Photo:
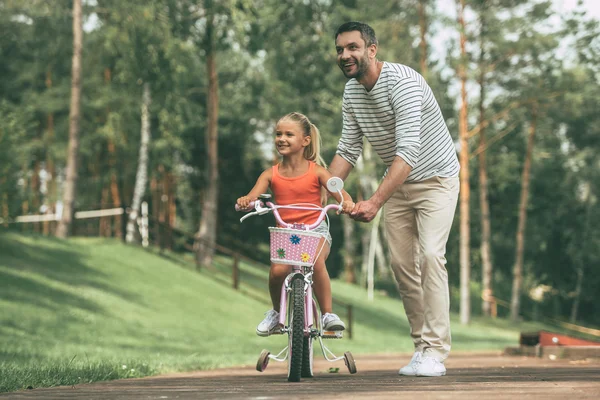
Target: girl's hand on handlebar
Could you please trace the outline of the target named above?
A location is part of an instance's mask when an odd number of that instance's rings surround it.
[[[247,209],[252,201],[254,201],[248,196],[243,196],[237,199],[237,204],[240,209]]]
[[[349,200],[346,200],[342,202],[342,208],[341,212],[338,212],[338,214],[342,213],[343,214],[350,214],[354,208],[355,204],[353,201]]]

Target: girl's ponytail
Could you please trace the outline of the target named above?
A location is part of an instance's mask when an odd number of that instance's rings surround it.
[[[320,132],[317,127],[313,124],[309,122],[310,126],[311,143],[305,148],[304,153],[305,158],[315,162],[322,167],[327,168],[327,166],[324,160],[321,155],[321,150],[322,144]]]

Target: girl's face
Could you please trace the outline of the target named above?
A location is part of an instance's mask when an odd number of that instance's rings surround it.
[[[291,155],[299,152],[303,152],[305,147],[310,143],[310,136],[305,136],[301,129],[300,124],[294,121],[282,120],[276,125],[275,143],[278,153],[283,156]]]

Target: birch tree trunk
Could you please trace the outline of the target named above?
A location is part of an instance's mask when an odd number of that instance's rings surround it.
[[[468,144],[467,111],[468,107],[466,85],[467,80],[466,71],[466,61],[467,57],[466,48],[466,28],[464,18],[465,0],[457,0],[457,11],[460,34],[460,50],[461,58],[458,68],[458,74],[461,84],[461,106],[459,116],[459,129],[460,151],[459,159],[460,165],[460,268],[460,320],[461,324],[468,324],[470,321],[470,260],[469,256],[470,246],[470,210],[469,201],[470,197],[469,174],[469,153]]]
[[[386,239],[385,234],[385,229],[383,229],[380,218],[378,225],[379,232],[378,239],[376,244],[375,255],[379,278],[386,278],[390,276],[390,271],[388,259],[385,254],[383,243]]]
[[[216,67],[214,16],[212,2],[207,0],[205,4],[207,9],[206,44],[206,51],[208,86],[207,112],[208,112],[206,137],[207,145],[207,161],[208,183],[203,202],[200,226],[197,234],[195,247],[197,268],[211,264],[213,259],[216,240],[218,188],[218,124],[218,77]]]
[[[520,297],[522,288],[523,270],[524,234],[526,226],[527,209],[529,190],[531,162],[534,140],[537,124],[537,105],[534,103],[532,111],[532,119],[529,128],[526,156],[522,173],[521,182],[521,191],[519,209],[519,218],[516,239],[516,249],[515,262],[513,270],[512,297],[511,298],[510,317],[512,321],[518,321],[520,312]]]
[[[143,86],[141,113],[141,137],[138,166],[137,170],[132,203],[126,229],[126,243],[132,243],[135,239],[135,226],[139,213],[141,202],[146,188],[148,177],[147,169],[148,167],[148,150],[150,139],[150,122],[149,107],[151,103],[151,91],[149,82],[145,82]]]
[[[64,238],[68,238],[71,227],[73,214],[73,204],[75,200],[75,193],[77,181],[77,163],[79,144],[79,130],[80,110],[81,88],[81,74],[82,42],[83,31],[82,26],[82,5],[81,0],[73,0],[73,44],[72,71],[71,92],[69,122],[69,141],[67,157],[66,176],[63,198],[62,216],[58,224],[56,232],[57,237]]]
[[[480,56],[479,63],[480,73],[479,82],[480,90],[479,113],[479,126],[480,124],[478,157],[479,161],[479,183],[480,205],[481,212],[480,216],[481,230],[481,243],[480,247],[482,267],[482,314],[486,316],[491,316],[491,306],[493,299],[492,279],[493,269],[491,258],[491,250],[490,241],[491,233],[490,212],[488,196],[488,182],[486,158],[485,113],[486,85],[485,75],[486,71],[485,60],[485,34],[486,24],[484,12],[480,13]]]
[[[344,262],[344,278],[347,283],[356,283],[356,273],[355,269],[356,267],[355,260],[356,256],[355,245],[356,245],[354,236],[355,232],[355,226],[353,220],[349,218],[342,218],[342,223],[344,242],[344,252],[343,256]]]

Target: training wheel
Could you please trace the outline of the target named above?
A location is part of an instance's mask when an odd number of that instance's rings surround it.
[[[344,353],[344,360],[347,367],[350,373],[351,374],[355,374],[357,371],[355,362],[353,357],[351,353],[349,351]]]
[[[266,350],[262,350],[256,365],[256,370],[260,372],[262,372],[266,369],[268,365],[270,352],[269,351],[265,349]]]

